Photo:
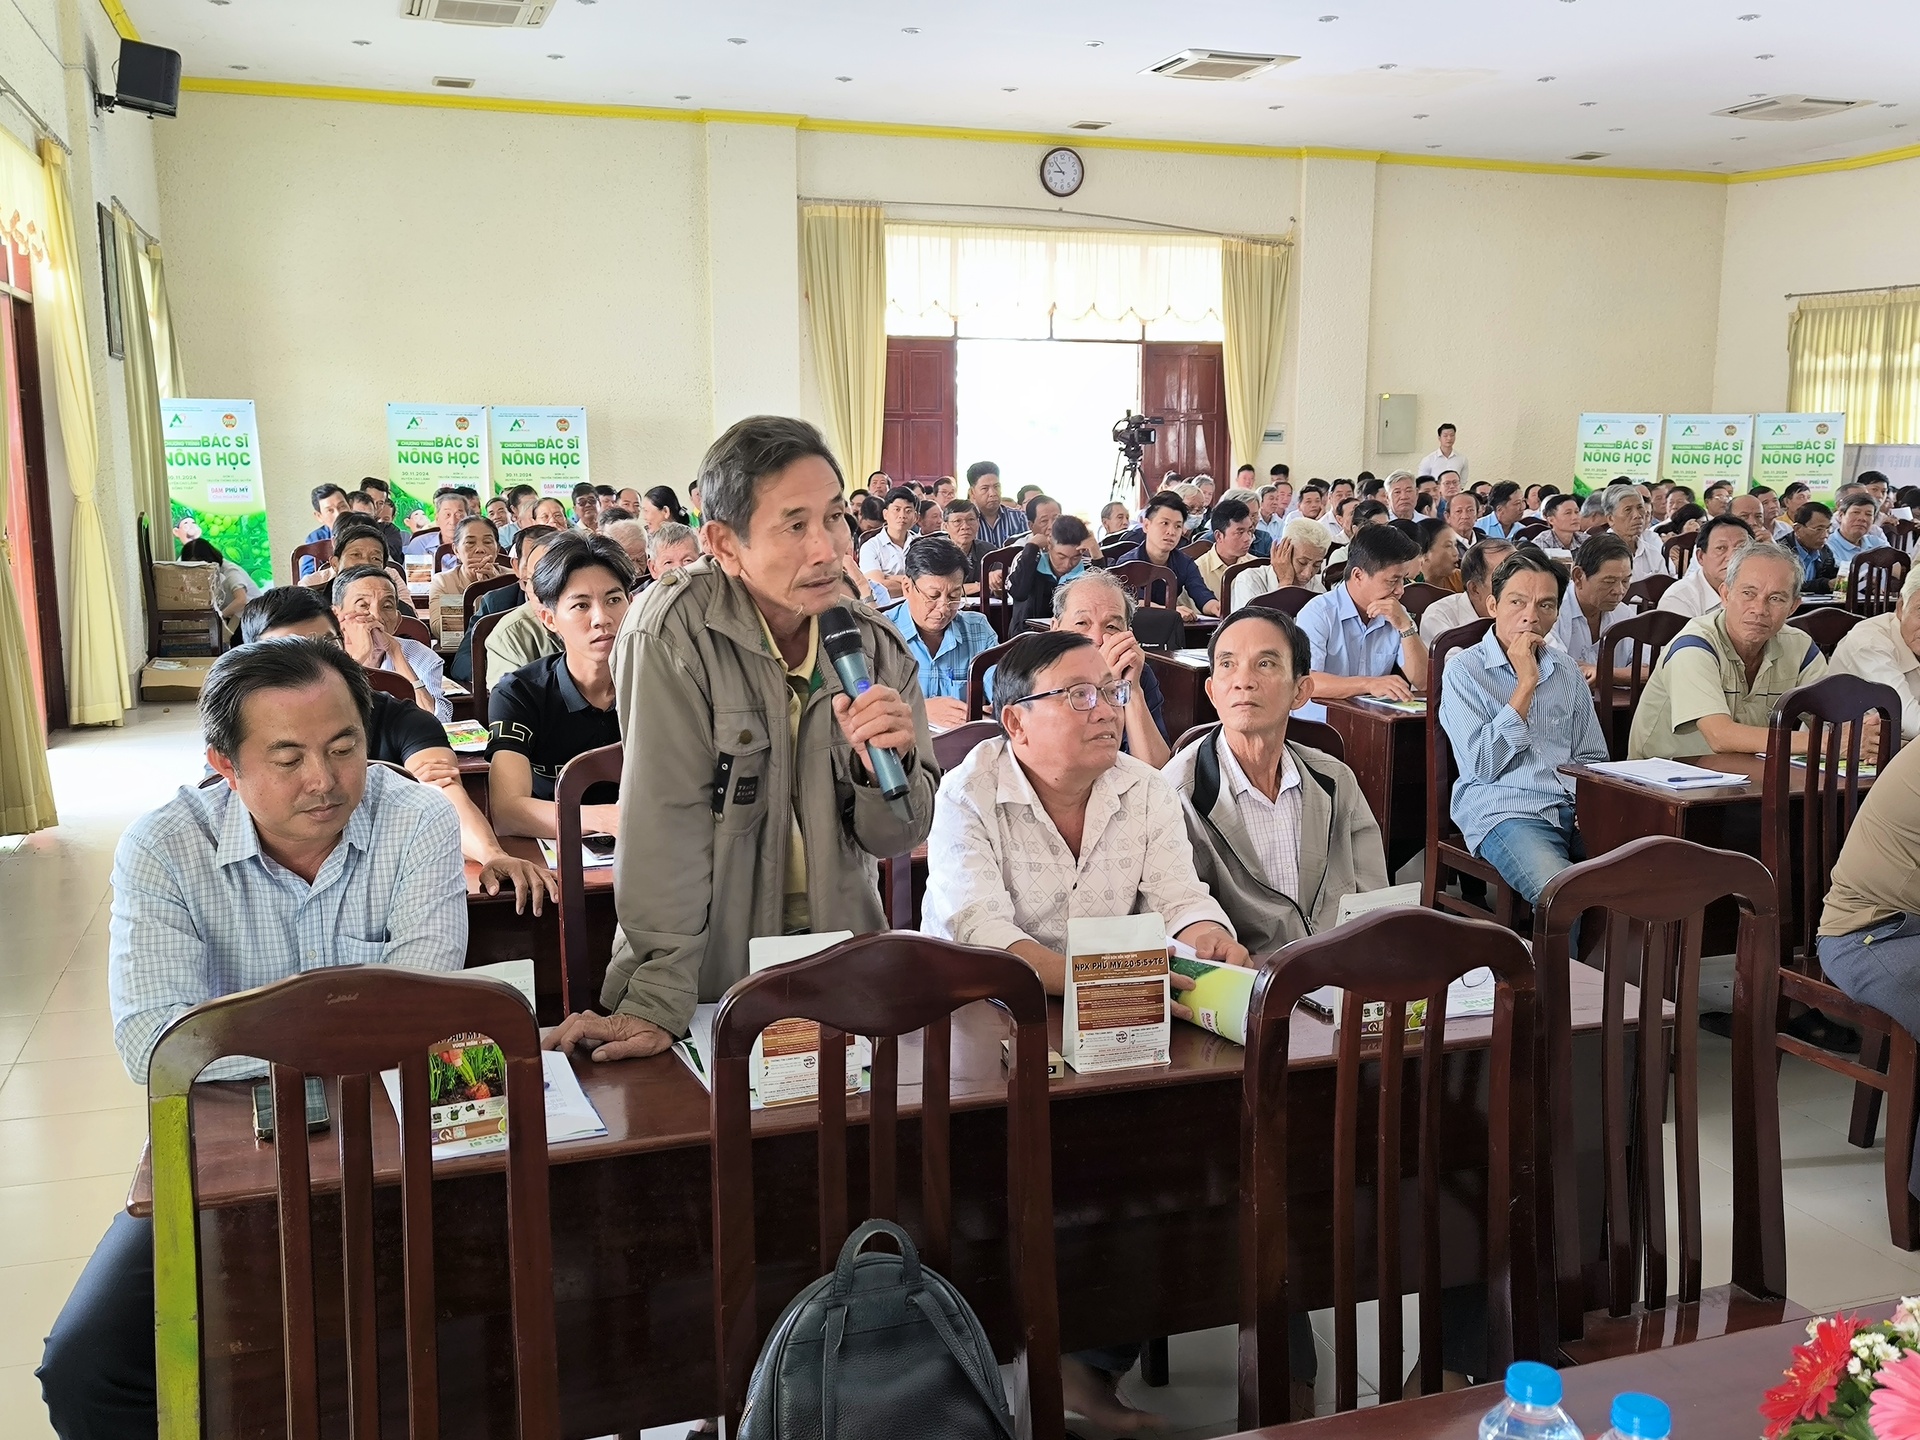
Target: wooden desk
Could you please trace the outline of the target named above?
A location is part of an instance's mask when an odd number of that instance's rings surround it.
[[[1217,712],[1206,692],[1205,685],[1211,669],[1205,660],[1189,660],[1176,655],[1151,650],[1144,653],[1162,692],[1163,711],[1169,742],[1177,741],[1186,730],[1196,725],[1214,723],[1218,718]]]
[[[1673,1413],[1673,1434],[1686,1440],[1752,1440],[1763,1428],[1758,1407],[1764,1392],[1779,1383],[1794,1346],[1806,1340],[1805,1321],[1794,1321],[1653,1352],[1563,1370],[1564,1406],[1586,1435],[1599,1435],[1608,1428],[1612,1398],[1625,1390],[1651,1394],[1667,1402]],[[1485,1385],[1299,1423],[1242,1432],[1228,1440],[1460,1440],[1474,1440],[1480,1418],[1504,1397],[1500,1384]]]
[[[561,985],[558,902],[548,899],[538,917],[529,910],[516,914],[512,888],[503,886],[500,893],[489,897],[478,888],[479,863],[466,861],[469,932],[466,965],[475,966],[504,960],[532,958],[535,964],[536,1014],[542,1025],[558,1024],[565,1014]],[[611,869],[602,868],[585,871],[589,952],[597,959],[602,974],[610,957],[616,923]],[[546,866],[537,841],[526,837],[501,837],[502,847],[508,854]]]
[[[484,753],[455,752],[463,787],[482,814],[490,819],[489,763]]]
[[[678,1059],[670,1055],[600,1066],[573,1061],[610,1134],[555,1147],[550,1177],[563,1433],[576,1438],[690,1419],[714,1409],[708,1095]],[[1069,1350],[1234,1323],[1236,1312],[1241,1047],[1177,1023],[1171,1066],[1054,1080],[1050,1109],[1062,1345]],[[284,1425],[272,1147],[254,1141],[246,1085],[195,1088],[207,1432],[234,1440],[280,1434]],[[509,1433],[512,1412],[503,1255],[504,1183],[499,1157],[480,1155],[436,1165],[434,1210],[443,1432],[473,1436]],[[946,1272],[977,1310],[1004,1359],[1017,1343],[1006,1265],[1004,1022],[984,1003],[958,1013],[953,1029],[953,1260]],[[818,1272],[813,1106],[795,1106],[753,1116],[762,1324]],[[1334,1080],[1331,1027],[1300,1012],[1292,1019],[1294,1231],[1302,1243],[1290,1266],[1304,1307],[1332,1303],[1324,1235],[1331,1233],[1330,1130]],[[1583,1253],[1599,1258],[1598,975],[1570,966],[1582,1191]],[[400,1342],[397,1139],[391,1111],[375,1102],[376,1242],[383,1347]],[[1465,1284],[1484,1274],[1477,1203],[1483,1147],[1449,1143],[1444,1279]],[[323,1335],[337,1332],[340,1301],[336,1139],[322,1133],[309,1140],[316,1199],[314,1253]],[[1447,1128],[1484,1140],[1487,1020],[1450,1024]],[[865,1103],[849,1104],[849,1203],[859,1215],[865,1198]],[[900,1136],[903,1222],[917,1227],[917,1130],[909,1117]],[[322,1346],[322,1392],[335,1412],[343,1396],[343,1352]],[[150,1176],[144,1159],[128,1203],[135,1213],[150,1213]],[[917,1047],[902,1044],[902,1081],[917,1075]],[[1362,1271],[1373,1248],[1364,1218],[1359,1239]],[[917,1092],[903,1084],[902,1116],[917,1111]],[[1057,1048],[1061,1015],[1056,1001],[1049,1026]]]
[[[1355,699],[1324,701],[1328,723],[1340,733],[1345,747],[1345,762],[1353,771],[1382,832],[1389,877],[1424,847],[1426,836],[1426,797],[1427,753],[1424,715],[1405,714]]]

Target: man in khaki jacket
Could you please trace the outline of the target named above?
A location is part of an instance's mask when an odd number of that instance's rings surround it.
[[[928,837],[938,779],[915,664],[893,626],[863,605],[848,605],[860,629],[874,685],[850,702],[819,644],[818,616],[843,598],[845,530],[842,476],[818,431],[803,421],[761,415],[734,424],[709,450],[699,473],[708,557],[660,580],[629,613],[616,640],[613,664],[625,749],[622,819],[613,874],[619,929],[601,999],[611,1015],[573,1014],[546,1039],[549,1049],[591,1044],[596,1061],[656,1054],[685,1032],[696,1003],[716,1000],[746,972],[749,938],[805,931],[884,929],[874,857],[906,854]],[[910,824],[892,813],[868,770],[868,743],[899,752],[909,781]]]

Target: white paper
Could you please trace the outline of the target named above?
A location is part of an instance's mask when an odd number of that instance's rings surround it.
[[[1642,759],[1596,762],[1589,767],[1596,772],[1671,791],[1745,786],[1749,783],[1746,776],[1717,771],[1672,760]]]
[[[614,854],[599,855],[583,844],[581,848],[583,869],[610,868],[614,862]],[[542,837],[538,842],[544,860],[549,869],[557,871],[559,867],[559,853],[557,844],[553,841]]]
[[[531,958],[502,961],[471,967],[451,973],[458,978],[474,978],[500,981],[510,985],[520,993],[531,1011],[536,1008],[535,987],[535,963]]]
[[[1153,912],[1126,916],[1069,918],[1062,1051],[1064,1061],[1077,1071],[1086,1072],[1169,1063],[1171,1030],[1170,975],[1166,960],[1168,941],[1164,919]],[[1138,972],[1105,974],[1098,978],[1075,978],[1089,957],[1117,957],[1108,963],[1130,966]],[[1159,995],[1158,1023],[1147,1021],[1137,1002],[1145,997],[1139,986],[1157,983]],[[1158,973],[1146,973],[1144,955],[1159,952]],[[1126,1011],[1114,1009],[1115,1004],[1134,1007],[1135,1019],[1116,1021]],[[1091,1016],[1106,1020],[1098,1026],[1084,1022]],[[1099,998],[1104,990],[1111,998]]]
[[[1446,1015],[1449,1020],[1492,1015],[1496,994],[1496,983],[1491,969],[1479,966],[1450,982],[1447,993]],[[1331,1013],[1332,1023],[1338,1025],[1342,1013],[1345,991],[1339,986],[1327,985],[1310,992],[1304,999],[1315,1003]]]
[[[1353,892],[1341,897],[1336,912],[1336,927],[1346,924],[1351,920],[1380,909],[1394,907],[1420,907],[1422,902],[1422,885],[1417,881],[1364,892]]]
[[[1294,718],[1322,723],[1327,723],[1327,712],[1323,703],[1310,701],[1299,706],[1292,712]]]
[[[548,1144],[606,1135],[608,1130],[582,1088],[566,1056],[556,1051],[541,1052],[547,1136]],[[506,1150],[509,1136],[497,1132],[486,1136],[435,1143],[432,1148],[433,1159],[440,1160],[465,1155]],[[397,1121],[401,1112],[400,1076],[398,1069],[383,1071],[381,1077]]]

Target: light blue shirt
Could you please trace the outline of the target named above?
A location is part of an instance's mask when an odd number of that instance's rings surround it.
[[[444,694],[445,660],[431,647],[404,636],[396,636],[392,639],[400,645],[415,675],[433,702],[435,716],[444,724],[452,721],[452,703]],[[379,668],[392,672],[395,668],[391,661],[391,654],[382,656]]]
[[[1518,685],[1516,672],[1491,628],[1475,646],[1454,652],[1445,666],[1439,716],[1459,770],[1450,801],[1451,814],[1469,849],[1477,853],[1486,835],[1502,822],[1518,818],[1556,820],[1559,808],[1573,804],[1573,782],[1557,773],[1559,765],[1606,760],[1609,754],[1589,687],[1571,658],[1549,649],[1539,652],[1540,680],[1525,719],[1507,703]]]
[[[990,623],[976,611],[962,609],[956,613],[942,635],[939,651],[930,653],[904,599],[882,611],[901,635],[918,665],[923,697],[966,700],[969,669],[975,656],[1000,642]]]
[[[1859,555],[1875,547],[1873,534],[1870,529],[1858,546],[1845,540],[1836,527],[1830,532],[1826,547],[1838,566],[1838,579],[1843,582],[1848,577],[1853,560]]]
[[[452,971],[464,965],[469,928],[457,814],[438,789],[369,765],[363,797],[311,885],[264,854],[253,820],[239,797],[224,781],[206,789],[181,789],[172,800],[136,821],[122,836],[115,855],[109,947],[109,988],[115,1043],[132,1079],[145,1084],[151,1051],[163,1027],[195,1004],[313,970],[357,964],[390,964],[425,970]],[[257,1071],[257,1063],[239,1057],[209,1067],[205,1079],[224,1079]]]
[[[1383,617],[1366,622],[1355,605],[1344,583],[1304,604],[1296,620],[1311,642],[1312,670],[1341,677],[1377,677],[1392,673],[1400,661],[1403,641],[1391,621]]]
[[[1579,664],[1597,665],[1600,635],[1592,630],[1570,583],[1563,598],[1552,636],[1562,649]],[[1639,613],[1633,606],[1623,605],[1601,617],[1600,634],[1615,624],[1635,617]],[[1623,640],[1617,643],[1614,650],[1616,671],[1630,669],[1632,658],[1632,642]]]
[[[1494,514],[1490,513],[1476,521],[1474,528],[1481,534],[1495,538],[1513,540],[1526,518],[1517,521],[1510,527],[1503,527]]]

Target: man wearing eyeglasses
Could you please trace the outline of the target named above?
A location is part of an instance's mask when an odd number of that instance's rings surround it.
[[[962,609],[966,591],[965,558],[958,546],[944,535],[930,535],[911,542],[905,555],[905,597],[881,612],[895,625],[917,663],[929,726],[939,731],[966,723],[966,687],[973,658],[999,641],[990,623],[977,611]]]

